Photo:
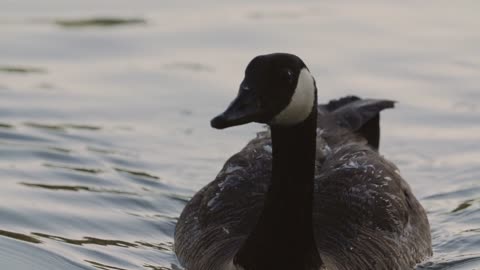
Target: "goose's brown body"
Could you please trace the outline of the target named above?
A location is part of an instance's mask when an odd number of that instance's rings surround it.
[[[431,239],[428,221],[425,211],[416,199],[394,165],[380,156],[377,149],[379,136],[378,115],[382,109],[393,107],[393,102],[382,100],[361,100],[349,97],[318,107],[315,170],[312,214],[315,246],[310,251],[314,257],[308,266],[300,266],[296,269],[360,270],[367,269],[385,269],[398,270],[411,269],[417,263],[431,254]],[[177,225],[175,235],[175,251],[181,263],[189,270],[216,270],[233,269],[234,258],[256,225],[264,207],[265,198],[271,184],[272,152],[271,138],[268,131],[260,133],[241,151],[230,158],[215,179],[196,194],[186,206]],[[287,242],[284,249],[290,249]]]

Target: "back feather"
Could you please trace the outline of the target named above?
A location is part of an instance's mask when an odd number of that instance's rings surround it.
[[[380,138],[380,112],[385,109],[394,107],[394,101],[388,100],[366,99],[361,99],[355,96],[349,96],[331,101],[324,107],[332,113],[340,126],[352,130],[366,139],[371,147],[378,150]]]

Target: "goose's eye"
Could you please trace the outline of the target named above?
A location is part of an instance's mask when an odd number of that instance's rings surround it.
[[[293,74],[292,70],[288,69],[285,69],[282,74],[284,78],[288,83],[292,83],[294,78],[293,79]]]
[[[242,82],[240,86],[240,89],[244,91],[249,91],[252,89],[244,82]]]

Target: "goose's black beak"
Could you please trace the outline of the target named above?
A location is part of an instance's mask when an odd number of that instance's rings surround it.
[[[228,107],[225,112],[217,116],[211,120],[211,127],[218,129],[223,129],[229,127],[240,125],[252,122],[258,121],[262,113],[259,100],[253,90],[247,90],[241,89],[238,94],[238,95]]]

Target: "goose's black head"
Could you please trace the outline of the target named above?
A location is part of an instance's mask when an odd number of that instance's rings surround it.
[[[316,102],[316,89],[315,82],[307,67],[301,59],[295,55],[284,53],[273,53],[275,54],[262,55],[255,57],[248,65],[245,72],[245,77],[242,82],[237,96],[223,113],[211,120],[211,126],[218,129],[245,124],[250,122],[265,123],[272,126],[276,125],[281,126],[292,126],[305,120],[310,114]]]

